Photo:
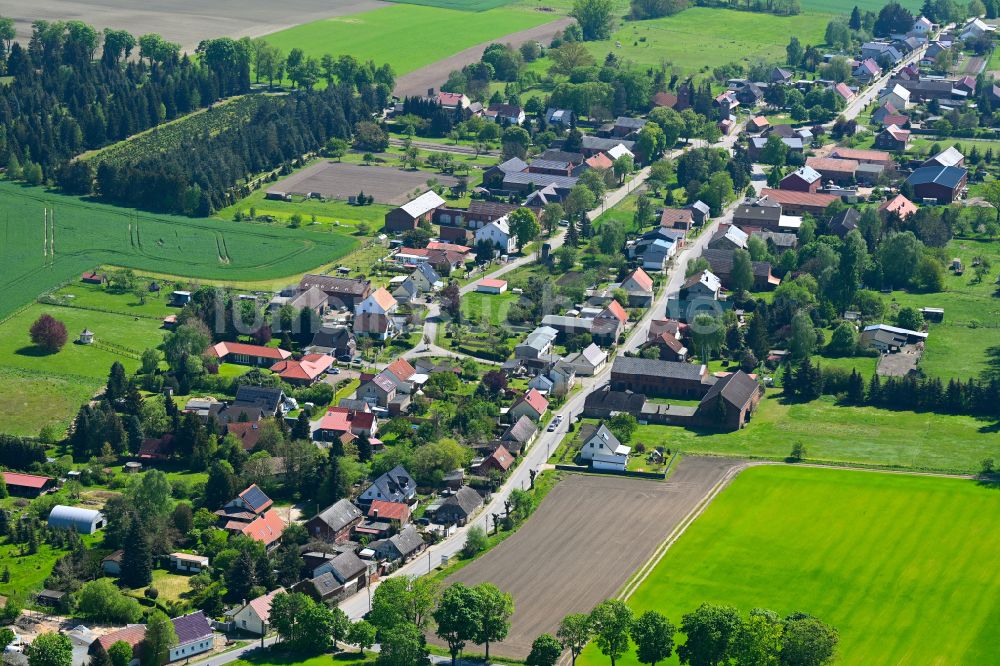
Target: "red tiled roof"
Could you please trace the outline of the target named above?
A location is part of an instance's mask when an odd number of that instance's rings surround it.
[[[879,205],[878,210],[881,212],[894,212],[899,214],[900,218],[904,219],[910,215],[916,213],[918,209],[912,202],[903,195],[899,194],[893,198]]]
[[[499,289],[503,288],[507,286],[507,281],[499,279],[488,278],[480,280],[478,286],[490,288],[495,288]]]
[[[377,517],[381,519],[396,520],[401,522],[405,522],[409,519],[410,513],[410,509],[405,503],[380,500],[374,500],[371,505],[368,512],[368,517]]]
[[[761,193],[771,200],[783,204],[801,205],[821,207],[826,208],[839,198],[833,195],[764,188]]]
[[[655,106],[672,108],[678,103],[678,97],[674,94],[666,92],[659,92],[654,95],[652,101]]]
[[[485,460],[491,460],[498,466],[506,472],[514,463],[514,456],[502,445],[497,447]]]
[[[37,489],[42,489],[48,483],[54,480],[50,477],[42,476],[12,472],[2,472],[6,485],[11,486],[23,487]]]
[[[241,532],[245,535],[253,539],[261,542],[268,546],[275,542],[280,538],[285,526],[284,522],[278,514],[276,510],[272,509],[257,517],[254,521],[242,528]]]
[[[831,152],[831,156],[835,158],[848,159],[854,159],[859,161],[870,160],[874,161],[887,162],[892,161],[889,152],[863,149],[843,148],[838,147]]]
[[[628,276],[626,276],[626,281],[630,278],[638,284],[643,291],[653,291],[653,279],[641,268],[637,268]]]
[[[227,432],[233,434],[240,440],[242,448],[246,451],[249,451],[256,447],[260,434],[259,424],[255,422],[235,422],[227,424]]]
[[[146,624],[137,624],[124,627],[101,636],[97,639],[102,648],[106,651],[115,643],[121,641],[126,643],[134,649],[138,645],[144,640],[146,632]]]
[[[172,446],[173,434],[167,433],[160,438],[147,438],[143,440],[138,453],[139,459],[147,459],[154,460],[167,458],[172,451]]]
[[[279,348],[235,342],[220,342],[210,348],[210,353],[221,359],[230,354],[239,354],[248,356],[278,360],[283,360],[291,357],[291,352]]]
[[[543,414],[546,410],[548,406],[548,402],[540,392],[533,388],[525,394],[522,397],[518,402],[524,402],[528,404],[539,414]]]
[[[838,172],[853,175],[857,170],[859,164],[856,160],[815,157],[809,157],[806,161],[806,165],[820,172]]]
[[[613,162],[605,153],[601,152],[585,160],[585,163],[592,168],[597,169],[608,169],[613,167]]]
[[[617,319],[623,323],[628,321],[628,316],[622,305],[616,300],[612,300],[605,309],[606,312],[609,312],[617,318]]]
[[[750,124],[757,128],[764,128],[769,125],[769,121],[763,116],[758,116],[750,119]]]
[[[273,598],[278,594],[286,592],[283,586],[268,593],[249,602],[248,606],[253,609],[258,618],[266,625],[269,621],[269,617]]]
[[[272,366],[270,370],[285,379],[293,379],[314,380],[333,364],[333,358],[324,354],[310,354],[302,357],[300,361],[290,360],[284,360]]]
[[[909,118],[905,115],[901,114],[891,114],[884,116],[882,121],[884,125],[893,125],[900,126],[905,124],[909,122]]]
[[[689,224],[693,223],[693,212],[689,209],[666,208],[661,212],[660,225],[662,226],[673,227],[678,222]]]
[[[456,252],[461,254],[465,254],[470,252],[472,248],[462,245],[450,243],[433,241],[435,242],[429,242],[426,247],[427,250],[439,250],[452,252]]]
[[[330,407],[320,422],[319,429],[340,432],[350,432],[350,427],[349,410],[345,407]]]
[[[839,83],[833,88],[840,96],[846,100],[850,100],[854,96],[854,92],[844,83]]]
[[[407,361],[404,359],[400,358],[387,366],[386,370],[391,372],[402,381],[406,381],[412,377],[416,372],[415,368]]]

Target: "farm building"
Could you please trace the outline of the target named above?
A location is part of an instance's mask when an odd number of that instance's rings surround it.
[[[415,229],[421,221],[431,222],[437,209],[442,207],[447,203],[435,191],[428,191],[402,206],[389,211],[385,216],[385,230],[395,233]]]
[[[269,367],[280,361],[283,361],[291,357],[291,352],[279,348],[235,342],[220,342],[210,347],[208,353],[223,362],[255,366],[265,366]]]
[[[863,346],[870,346],[882,353],[892,353],[897,352],[906,345],[919,343],[927,339],[928,333],[910,330],[882,324],[866,326],[860,336],[859,343]]]
[[[92,534],[104,527],[106,521],[102,513],[96,510],[62,505],[55,505],[48,516],[48,524],[49,528],[66,529],[72,529],[81,534]]]
[[[782,213],[794,215],[808,213],[815,215],[821,215],[833,202],[837,201],[838,197],[826,194],[792,191],[781,189],[774,189],[764,188],[761,193],[771,201],[780,204]]]
[[[32,498],[40,495],[52,489],[55,485],[55,480],[50,477],[12,472],[2,472],[3,478],[9,493],[15,496]]]
[[[629,391],[654,397],[677,398],[702,398],[715,382],[715,378],[710,375],[705,365],[664,361],[631,357],[617,357],[613,363],[610,382],[611,390],[616,392]]]
[[[781,190],[785,190],[812,193],[816,192],[820,184],[821,176],[819,172],[809,166],[803,166],[782,179],[779,186]]]
[[[931,166],[918,168],[905,180],[912,188],[915,196],[920,200],[933,201],[939,204],[948,204],[959,198],[967,182],[967,173],[966,169],[954,166],[942,167]]]

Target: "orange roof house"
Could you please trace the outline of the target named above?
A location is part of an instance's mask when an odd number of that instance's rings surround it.
[[[897,213],[901,219],[905,219],[909,216],[917,212],[917,206],[904,196],[900,194],[879,205],[878,210],[879,214],[884,216],[891,213]]]
[[[265,547],[270,547],[279,540],[285,527],[284,522],[278,513],[275,509],[270,509],[242,528],[241,533],[255,540],[264,543]]]
[[[396,521],[402,525],[408,524],[410,517],[410,508],[406,503],[381,500],[373,500],[368,512],[368,517],[373,519],[377,518],[383,520]]]
[[[291,359],[281,361],[272,366],[270,370],[278,375],[284,380],[293,384],[311,384],[323,374],[333,363],[333,358],[325,354],[309,354],[296,361]]]
[[[494,471],[504,474],[510,469],[514,462],[514,456],[502,445],[497,447],[494,451],[481,462],[478,469],[479,473],[482,474]]]
[[[276,362],[291,358],[291,352],[279,348],[235,342],[220,342],[208,348],[208,355],[220,359],[221,361],[249,365],[272,365]]]
[[[545,397],[536,389],[533,388],[516,400],[510,409],[509,414],[512,422],[517,422],[521,416],[527,416],[536,422],[547,410],[549,404]]]

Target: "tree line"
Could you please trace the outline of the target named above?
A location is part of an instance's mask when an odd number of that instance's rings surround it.
[[[35,184],[59,178],[63,166],[79,153],[101,147],[214,103],[220,98],[247,91],[250,74],[238,43],[228,38],[205,41],[199,48],[199,59],[180,55],[178,47],[153,34],[136,38],[127,32],[108,29],[101,32],[80,21],[35,21],[28,45],[0,38],[0,69],[13,80],[0,88],[0,163]],[[138,45],[140,58],[130,58]]]

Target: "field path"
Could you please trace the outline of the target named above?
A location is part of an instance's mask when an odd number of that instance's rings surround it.
[[[614,596],[642,565],[652,557],[668,535],[672,534],[742,463],[731,459],[708,457],[686,457],[667,481],[650,481],[613,476],[571,475],[555,486],[529,521],[502,543],[446,580],[471,584],[490,581],[514,596],[515,610],[508,639],[491,647],[491,653],[517,658],[525,658],[535,637],[544,632],[554,633],[561,618],[572,612],[588,612],[596,603]]]
[[[496,38],[466,49],[456,54],[423,67],[398,78],[393,94],[398,97],[425,95],[429,88],[438,89],[447,79],[449,73],[479,60],[488,46],[493,43],[511,44],[516,47],[528,41],[538,41],[547,46],[554,35],[574,21],[569,18],[562,18],[545,24]]]

